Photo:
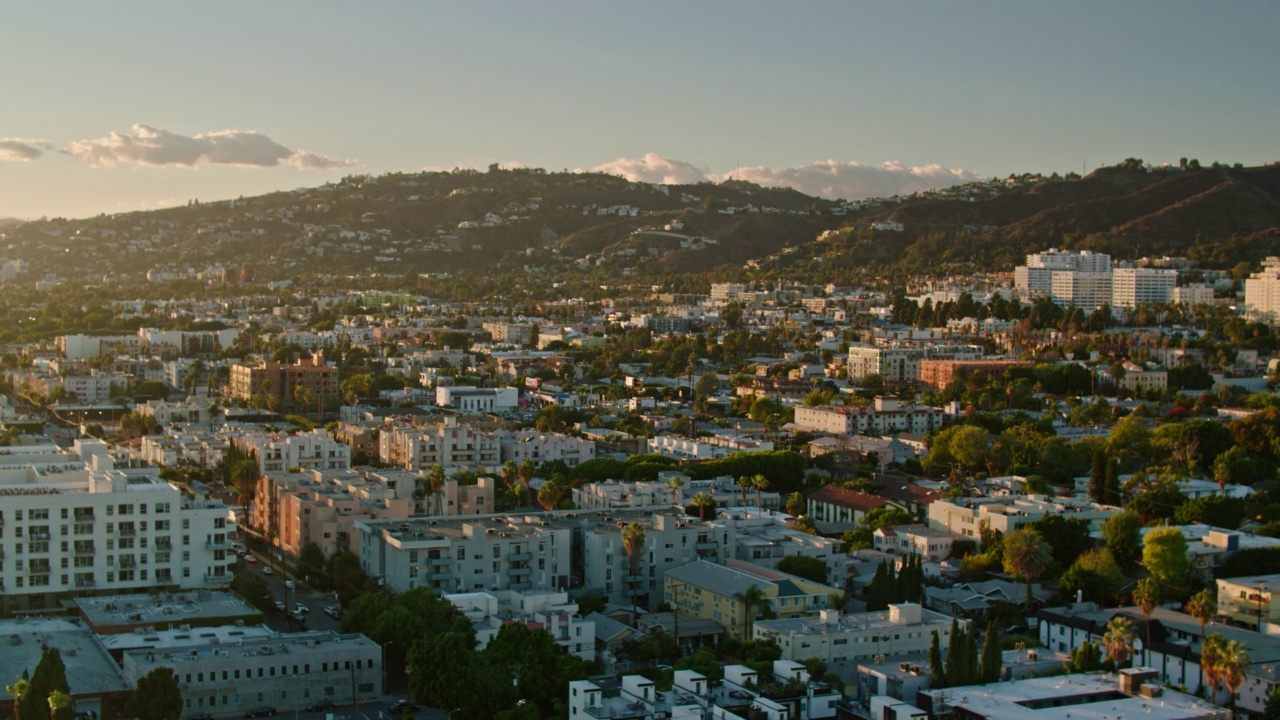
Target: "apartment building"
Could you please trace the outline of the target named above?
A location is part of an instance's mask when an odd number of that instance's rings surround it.
[[[921,347],[850,345],[848,359],[848,379],[860,380],[872,374],[879,375],[889,384],[912,384],[920,381],[920,362],[925,359],[976,360],[984,356],[982,347],[967,345],[929,345]]]
[[[1267,319],[1273,322],[1280,317],[1280,257],[1270,256],[1265,259],[1261,269],[1246,279],[1244,284],[1245,302],[1248,312],[1257,317]]]
[[[260,708],[271,708],[270,714],[292,711],[295,715],[304,706],[327,699],[341,705],[380,702],[382,693],[382,648],[361,634],[342,634],[326,631],[280,634],[265,642],[230,645],[221,643],[187,647],[178,651],[152,650],[134,650],[123,653],[122,671],[132,685],[156,668],[169,668],[176,675],[186,715],[209,714],[215,717],[241,717]]]
[[[537,464],[553,461],[562,461],[569,467],[573,467],[581,463],[595,458],[595,443],[591,440],[555,433],[549,433],[531,430],[498,431],[493,434],[499,444],[501,454],[500,458],[503,463],[510,461],[519,464],[528,459]]]
[[[577,601],[571,601],[566,591],[529,590],[525,591],[498,591],[446,594],[442,596],[470,619],[476,634],[477,650],[483,650],[505,625],[515,622],[546,630],[566,652],[589,662],[595,659],[595,622],[579,615]]]
[[[920,382],[937,389],[943,389],[958,376],[982,376],[994,378],[1003,378],[1006,372],[1013,368],[1028,367],[1029,363],[1010,360],[982,360],[970,361],[925,359],[920,362]]]
[[[776,512],[752,513],[739,513],[735,511],[721,511],[716,522],[733,527],[735,541],[731,556],[737,560],[764,568],[776,570],[782,558],[797,556],[812,558],[821,561],[827,569],[826,583],[836,587],[842,586],[847,574],[847,556],[843,551],[843,542],[839,539],[813,535],[788,527],[791,516]]]
[[[1086,251],[1077,253],[1052,249],[1047,251],[1026,256],[1026,265],[1015,267],[1014,276],[1015,289],[1025,297],[1048,296],[1052,294],[1053,272],[1068,271],[1099,274],[1111,272],[1111,259],[1110,255]]]
[[[621,604],[658,596],[662,574],[668,569],[704,557],[718,560],[727,557],[734,543],[733,530],[712,521],[702,522],[672,510],[655,512],[653,507],[604,511],[565,511],[455,518],[411,518],[407,520],[357,520],[361,567],[372,576],[380,578],[394,593],[425,586],[439,592],[581,588],[584,593],[603,595],[608,601]],[[645,530],[645,544],[634,576],[622,542],[622,530],[633,521]]]
[[[721,458],[735,453],[772,451],[774,447],[772,442],[739,436],[729,435],[702,437],[694,439],[671,435],[660,435],[648,439],[648,451],[652,453],[680,459],[699,460]]]
[[[1187,305],[1214,304],[1215,292],[1213,288],[1200,282],[1184,286],[1175,287],[1173,291],[1172,302]]]
[[[1123,364],[1124,371],[1120,378],[1116,378],[1119,387],[1132,391],[1141,391],[1167,388],[1168,374],[1166,370],[1157,368],[1148,369],[1146,366],[1137,364],[1126,360]]]
[[[532,325],[502,322],[485,322],[481,326],[484,331],[489,333],[494,343],[504,343],[522,345],[526,345],[530,342],[532,335]]]
[[[783,573],[769,570],[731,559],[724,566],[704,559],[669,569],[665,574],[662,599],[676,608],[682,617],[715,621],[733,638],[746,639],[747,609],[741,598],[753,585],[765,595],[764,604],[753,609],[757,619],[770,613],[779,618],[793,618],[816,614],[827,609],[830,597],[841,594],[840,589]],[[755,619],[753,624],[757,629],[763,620]],[[758,628],[753,636],[761,638]]]
[[[1093,503],[1084,500],[1031,495],[1027,496],[986,498],[966,498],[955,500],[936,500],[929,505],[928,518],[931,527],[973,538],[980,537],[979,529],[984,522],[992,529],[1007,534],[1051,514],[1089,521],[1092,530],[1100,530],[1103,523],[1115,513],[1120,512],[1120,508]]]
[[[1112,307],[1132,309],[1145,303],[1167,304],[1174,301],[1174,292],[1177,285],[1178,271],[1173,269],[1145,268],[1114,268],[1111,273],[1112,290],[1111,303]]]
[[[249,400],[255,393],[290,400],[297,397],[297,390],[304,387],[316,400],[339,396],[337,367],[326,365],[323,352],[318,350],[311,358],[297,360],[293,364],[273,363],[243,364],[231,364],[227,391],[229,396],[236,399]]]
[[[352,472],[312,472],[294,475],[264,476],[260,481],[259,497],[271,502],[258,502],[258,507],[268,508],[274,505],[277,514],[268,527],[275,530],[274,543],[283,553],[296,558],[307,543],[314,543],[327,555],[343,551],[354,553],[358,551],[355,522],[367,519],[404,519],[413,512],[412,486],[393,489],[371,477]]]
[[[518,390],[514,388],[484,388],[464,386],[438,386],[436,390],[436,404],[442,407],[452,408],[461,411],[486,413],[509,412],[515,409],[519,403]]]
[[[1059,270],[1052,273],[1050,298],[1056,304],[1066,307],[1077,307],[1087,312],[1091,312],[1112,301],[1112,273],[1090,272],[1083,272],[1068,270]]]
[[[950,558],[953,542],[960,537],[948,531],[933,528],[923,525],[882,526],[873,533],[873,549],[902,556],[917,555],[927,561],[936,562]]]
[[[378,441],[379,462],[412,472],[425,473],[433,466],[439,465],[450,471],[463,468],[481,470],[501,467],[501,452],[498,440],[490,434],[457,422],[455,418],[447,417],[442,424],[420,428],[402,423],[388,422],[380,430]]]
[[[606,509],[653,506],[669,506],[688,507],[696,495],[704,493],[712,497],[715,509],[736,508],[737,512],[758,516],[759,505],[767,512],[781,509],[784,499],[778,492],[769,490],[758,493],[754,490],[747,491],[744,505],[742,488],[736,485],[732,476],[723,476],[707,479],[694,479],[677,471],[661,471],[656,481],[627,481],[611,480],[595,483],[586,483],[572,491],[575,506],[585,509]],[[673,491],[668,483],[677,478],[683,485]]]
[[[872,407],[854,406],[796,406],[794,422],[797,430],[818,433],[841,435],[863,434],[876,436],[904,432],[909,433],[924,434],[941,428],[947,417],[942,409],[925,406],[901,404],[897,397],[876,396]]]
[[[753,628],[753,638],[772,642],[782,649],[782,659],[799,661],[816,656],[828,664],[865,660],[871,658],[926,654],[936,631],[944,653],[950,642],[951,616],[925,609],[915,603],[891,604],[886,611],[856,613],[842,616],[838,609],[825,609],[811,617],[784,618],[756,621]],[[960,618],[959,627],[966,628],[970,621]]]
[[[1253,576],[1217,579],[1218,603],[1218,615],[1237,623],[1257,628],[1262,624],[1276,623],[1280,618],[1280,578],[1280,574]]]
[[[227,534],[228,509],[217,501],[201,496],[193,498],[145,469],[114,470],[103,442],[81,439],[63,466],[48,464],[0,468],[0,588],[4,612],[57,607],[56,597],[71,592],[80,594],[117,593],[144,588],[198,588],[227,586],[235,562]]]
[[[262,473],[271,474],[303,470],[342,470],[351,468],[351,447],[332,438],[321,428],[312,431],[293,434],[270,434],[254,432],[230,436],[231,443],[241,452],[256,458]]]
[[[865,515],[872,510],[886,506],[886,499],[878,496],[833,485],[828,485],[810,494],[806,499],[807,515],[812,518],[819,531],[825,534],[854,530]]]

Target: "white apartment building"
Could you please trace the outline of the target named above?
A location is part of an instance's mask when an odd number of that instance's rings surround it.
[[[484,388],[464,386],[442,386],[436,388],[436,405],[471,412],[509,412],[515,409],[519,403],[517,388]]]
[[[1052,514],[1089,521],[1092,530],[1100,530],[1103,523],[1115,513],[1120,512],[1120,508],[1093,503],[1086,500],[1030,495],[1026,496],[987,498],[966,498],[955,500],[936,500],[928,505],[928,520],[931,527],[972,538],[979,538],[979,528],[984,521],[991,529],[1006,534]]]
[[[1108,272],[1082,272],[1071,270],[1053,271],[1050,297],[1054,303],[1066,307],[1078,307],[1088,312],[1092,311],[1112,301],[1112,274]]]
[[[258,708],[274,708],[273,712],[294,714],[307,705],[327,699],[341,705],[377,702],[382,696],[382,648],[364,635],[325,632],[279,634],[262,642],[248,641],[233,645],[221,643],[188,647],[179,650],[149,649],[131,650],[123,653],[121,670],[132,686],[156,668],[170,668],[176,676],[186,715],[210,714],[216,717],[241,717]]]
[[[1213,304],[1215,296],[1214,289],[1207,285],[1198,283],[1174,288],[1172,302],[1187,305]]]
[[[871,374],[881,375],[887,383],[913,383],[920,380],[920,360],[927,359],[976,360],[984,356],[982,347],[969,345],[934,345],[919,347],[885,347],[865,345],[850,345],[848,360],[848,376],[850,380],[860,380]]]
[[[703,522],[676,511],[639,508],[608,511],[566,511],[456,518],[412,518],[404,520],[360,520],[354,524],[359,535],[359,556],[364,572],[381,579],[390,590],[399,593],[424,586],[440,592],[582,588],[589,593],[604,595],[609,602],[630,603],[633,596],[658,598],[664,571],[703,558],[718,560],[728,557],[734,541],[734,530],[714,521]],[[620,535],[624,527],[634,521],[645,529],[646,541],[637,576],[633,578]]]
[[[941,428],[947,417],[943,410],[927,406],[901,405],[897,398],[877,396],[872,407],[850,406],[796,406],[794,422],[797,430],[824,434],[845,435],[863,434],[877,436],[902,432],[924,434]]]
[[[827,569],[826,585],[842,587],[847,576],[847,556],[843,551],[843,540],[805,533],[786,526],[791,516],[779,512],[741,513],[734,511],[725,511],[718,514],[717,522],[733,528],[734,543],[732,557],[750,564],[776,570],[779,562],[785,557],[800,556],[821,560]]]
[[[252,433],[231,437],[232,443],[243,452],[255,456],[263,474],[281,473],[297,470],[336,470],[349,469],[351,465],[351,447],[333,439],[321,428],[309,432],[285,435],[277,434]]]
[[[0,468],[0,586],[5,612],[56,607],[56,597],[65,593],[118,593],[147,588],[192,588],[223,587],[229,583],[234,562],[227,533],[227,507],[206,497],[189,498],[178,488],[143,470],[115,470],[107,454],[104,442],[81,439],[63,467],[44,463]]]
[[[1134,308],[1144,303],[1168,304],[1174,300],[1174,293],[1177,283],[1178,271],[1171,269],[1143,268],[1114,268],[1111,273],[1111,306],[1119,308]]]
[[[721,458],[734,453],[749,452],[764,452],[774,450],[773,442],[729,435],[704,437],[693,439],[672,435],[660,435],[648,440],[648,452],[674,458],[695,460]]]
[[[441,465],[448,471],[463,468],[479,469],[496,468],[501,465],[499,441],[490,434],[476,430],[466,425],[459,425],[454,418],[447,418],[443,424],[420,429],[403,423],[387,423],[380,428],[378,443],[379,460],[391,466],[414,472],[424,473],[435,465]]]
[[[1111,271],[1111,259],[1109,255],[1085,251],[1079,253],[1053,249],[1040,253],[1027,255],[1025,265],[1016,267],[1014,273],[1015,288],[1023,297],[1040,297],[1053,295],[1053,280],[1055,272],[1064,271],[1088,273],[1107,273]]]
[[[482,329],[489,333],[495,343],[506,343],[522,345],[528,344],[531,338],[532,326],[528,324],[522,324],[502,322],[487,322],[482,324]]]
[[[519,431],[498,431],[493,434],[500,444],[502,462],[512,461],[518,464],[529,458],[536,464],[552,461],[563,461],[569,468],[595,458],[595,443],[591,440],[555,433],[547,433],[534,430],[523,430]]]
[[[1245,304],[1249,312],[1256,317],[1265,318],[1273,322],[1280,317],[1280,257],[1270,256],[1264,260],[1262,268],[1244,281]]]
[[[941,530],[922,525],[883,526],[873,533],[873,546],[875,550],[900,555],[918,555],[927,561],[935,562],[950,558],[953,543],[959,536],[945,530]]]
[[[754,638],[772,642],[781,648],[783,660],[802,661],[811,657],[818,657],[828,664],[863,660],[880,656],[892,657],[925,654],[930,647],[933,633],[937,632],[944,655],[950,643],[951,616],[925,609],[915,603],[890,604],[887,611],[858,613],[843,616],[835,609],[821,610],[817,617],[801,617],[773,620],[757,620],[753,626]],[[968,627],[969,621],[963,618],[958,620],[960,627]]]
[[[739,299],[742,295],[748,291],[748,286],[740,283],[712,283],[710,291],[710,298],[713,303],[723,303]]]
[[[482,651],[506,624],[519,622],[546,630],[566,652],[589,662],[595,659],[595,621],[585,619],[579,614],[577,602],[570,600],[567,591],[501,591],[446,594],[442,596],[470,619],[476,632],[477,649]]]
[[[609,509],[635,507],[648,507],[689,506],[693,497],[700,493],[706,493],[712,497],[715,509],[732,509],[752,515],[758,514],[756,506],[761,504],[766,511],[775,511],[781,508],[783,498],[778,492],[765,490],[758,495],[754,490],[749,491],[744,506],[741,489],[734,484],[734,477],[728,476],[697,480],[677,471],[662,471],[656,481],[625,481],[611,480],[595,483],[586,483],[573,490],[573,499],[576,506],[583,509]],[[684,484],[673,492],[668,483],[673,477],[678,479]]]

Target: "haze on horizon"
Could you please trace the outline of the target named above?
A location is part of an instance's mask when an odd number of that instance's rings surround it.
[[[731,176],[831,197],[889,195],[1013,173],[1078,171],[1133,156],[1158,164],[1186,157],[1251,165],[1280,160],[1273,132],[1280,105],[1270,34],[1280,23],[1280,6],[1258,0],[1221,5],[1169,2],[1041,4],[813,2],[797,7],[765,2],[648,3],[637,5],[492,3],[488,4],[237,2],[180,5],[152,1],[113,6],[76,1],[6,8],[0,59],[11,72],[0,125],[0,217],[77,216],[169,206],[320,184],[347,175],[500,164],[605,171],[652,182],[694,182]]]

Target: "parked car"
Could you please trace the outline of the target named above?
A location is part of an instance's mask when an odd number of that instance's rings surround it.
[[[330,700],[322,700],[322,701],[311,704],[305,707],[306,712],[322,712],[335,709],[336,706],[334,702]]]
[[[328,616],[334,619],[339,619],[341,615],[341,610],[339,606],[329,606],[324,608],[324,613]]]
[[[389,707],[388,712],[395,715],[399,715],[406,712],[411,713],[415,713],[421,710],[419,706],[406,700],[400,700]]]
[[[277,712],[276,708],[269,706],[261,706],[246,712],[245,717],[250,718],[257,718],[277,715]]]
[[[246,553],[243,557],[246,563],[256,563],[257,561],[255,556],[251,554]]]
[[[287,608],[286,604],[282,601],[276,601],[275,604],[276,609],[281,612],[285,612]]]
[[[294,607],[294,612],[304,614],[309,612],[309,607],[302,603],[296,603]]]
[[[269,576],[274,574],[272,569],[270,567],[264,566],[262,569],[262,574],[267,575]]]

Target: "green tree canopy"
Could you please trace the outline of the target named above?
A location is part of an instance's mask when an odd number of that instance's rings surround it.
[[[184,709],[184,705],[177,677],[170,667],[157,667],[138,680],[129,707],[129,713],[138,720],[180,720]]]

